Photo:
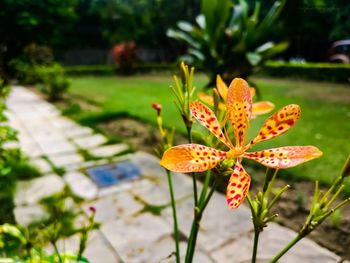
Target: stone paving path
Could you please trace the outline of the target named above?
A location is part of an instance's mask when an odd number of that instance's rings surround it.
[[[44,198],[60,192],[67,186],[74,195],[84,200],[79,205],[87,211],[89,206],[97,208],[96,221],[101,224],[99,229],[94,231],[90,237],[87,249],[84,255],[93,262],[114,263],[122,262],[131,263],[174,262],[174,257],[170,256],[174,249],[174,242],[172,236],[172,223],[171,208],[168,206],[158,215],[142,211],[146,203],[154,205],[164,205],[169,203],[168,188],[164,171],[159,165],[156,157],[143,152],[119,156],[128,149],[128,145],[122,144],[109,145],[107,140],[103,135],[94,133],[92,129],[81,126],[65,117],[53,106],[25,88],[16,86],[12,91],[8,100],[8,113],[10,125],[19,130],[19,146],[30,159],[42,172],[44,176],[28,181],[18,182],[15,200],[15,215],[18,222],[26,225],[45,216],[45,212],[39,201]],[[233,211],[227,208],[225,198],[221,193],[215,193],[204,215],[198,239],[198,248],[196,252],[194,262],[203,263],[250,262],[253,235],[249,209],[243,206]],[[143,175],[138,179],[107,188],[99,188],[84,172],[86,168],[127,159],[137,165]],[[192,182],[190,178],[182,174],[173,174],[175,193],[178,204],[179,228],[185,236],[189,233],[193,205],[191,196]],[[293,248],[280,262],[341,262],[340,257],[321,247],[311,240],[306,239]],[[295,232],[275,224],[271,224],[261,236],[259,255],[259,262],[266,262],[294,236]],[[78,236],[73,236],[60,242],[61,249],[76,251],[79,241]],[[97,160],[86,160],[84,152],[96,157],[101,157]],[[61,177],[54,172],[63,167],[65,172]],[[182,253],[185,253],[185,242],[181,242]],[[78,218],[76,223],[85,219]]]

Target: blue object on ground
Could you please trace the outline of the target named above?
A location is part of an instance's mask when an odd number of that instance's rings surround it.
[[[87,170],[88,174],[97,185],[97,186],[101,188],[110,186],[118,184],[125,181],[128,181],[141,175],[139,168],[131,162],[126,161],[111,165],[105,165],[91,168]]]

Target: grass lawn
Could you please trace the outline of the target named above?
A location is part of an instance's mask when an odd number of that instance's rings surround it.
[[[290,145],[314,145],[320,148],[324,153],[323,157],[295,168],[288,170],[288,176],[292,175],[294,179],[317,179],[326,184],[339,174],[343,164],[350,152],[350,87],[339,85],[291,80],[280,80],[256,78],[252,80],[259,86],[263,100],[271,100],[276,106],[276,110],[290,103],[300,104],[302,111],[301,118],[293,128],[285,134],[271,141],[260,143],[254,149]],[[92,110],[86,109],[75,111],[68,111],[72,117],[78,120],[96,120],[96,117],[102,118],[121,115],[132,116],[151,123],[155,123],[155,110],[150,107],[151,103],[157,102],[163,105],[163,115],[165,124],[170,127],[175,126],[177,130],[184,133],[185,129],[174,105],[172,94],[168,86],[173,84],[171,74],[156,76],[151,75],[127,77],[85,77],[73,78],[70,93],[73,97],[89,101],[98,106]],[[253,120],[251,125],[250,134],[254,136],[268,115]],[[198,73],[195,79],[196,87],[202,87],[206,81],[206,77]],[[350,182],[347,186],[347,192],[350,193]]]

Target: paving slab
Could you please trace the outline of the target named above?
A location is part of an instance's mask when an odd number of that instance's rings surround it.
[[[158,250],[157,243],[161,242],[165,236],[170,236],[172,231],[169,225],[166,223],[159,217],[146,213],[134,216],[123,219],[110,221],[102,225],[100,229],[103,234],[112,246],[119,254],[121,258],[124,262],[136,262],[141,263],[158,262],[163,256],[158,254]],[[172,253],[172,249],[164,254],[164,258]],[[157,261],[151,260],[154,259],[155,255],[160,259]]]
[[[87,135],[89,135],[93,133],[93,130],[91,128],[87,127],[77,126],[79,127],[75,127],[68,129],[63,130],[63,134],[64,134],[69,138],[74,138],[83,137]]]
[[[42,103],[38,103],[34,106],[34,110],[35,110],[41,114],[42,116],[47,118],[59,116],[60,114],[59,110],[56,107],[49,103],[43,102]]]
[[[100,146],[100,147],[89,150],[89,152],[94,156],[99,157],[103,158],[102,157],[106,158],[111,157],[126,151],[130,149],[130,147],[126,144],[113,144],[115,145],[110,145]]]
[[[52,174],[38,178],[26,181],[21,181],[17,182],[16,191],[14,201],[17,206],[24,205],[33,205],[42,199],[62,191],[64,187],[64,183],[62,179],[58,175]]]
[[[135,195],[139,197],[147,203],[154,205],[162,205],[170,203],[169,188],[167,178],[165,174],[161,176],[144,176],[140,177],[145,179],[143,180],[139,180],[134,182],[131,192]],[[184,174],[176,173],[172,173],[171,177],[173,182],[174,194],[176,200],[180,200],[193,195],[192,179]],[[199,186],[199,190],[202,188]]]
[[[49,156],[75,152],[77,151],[76,147],[70,142],[66,139],[57,140],[53,139],[54,140],[48,139],[50,140],[42,140],[38,141],[38,143],[43,153],[44,154]]]
[[[62,130],[70,129],[74,129],[78,127],[79,127],[79,125],[70,119],[66,117],[61,116],[54,118],[50,119],[50,123],[56,128]]]
[[[41,141],[62,141],[67,139],[62,135],[62,133],[56,130],[48,128],[44,129],[41,128],[41,127],[39,127],[32,130],[35,130],[31,135],[34,140],[35,140],[39,145]]]
[[[64,179],[70,188],[74,195],[75,195],[83,199],[92,199],[96,198],[98,189],[96,185],[92,182],[92,180],[88,178],[85,174],[78,172],[73,172],[68,172],[64,177]]]
[[[41,149],[39,145],[34,142],[30,143],[20,143],[21,147],[21,151],[22,150],[24,154],[30,158],[36,158],[43,155],[43,151]]]
[[[80,137],[73,139],[74,143],[78,146],[83,149],[89,149],[94,148],[103,144],[108,141],[107,140],[106,137],[100,134],[93,134],[95,135],[83,136],[85,137]]]
[[[133,195],[127,191],[124,191],[119,193],[94,200],[95,201],[85,203],[84,206],[85,210],[92,206],[96,209],[95,221],[99,223],[105,223],[110,221],[128,217],[133,215],[142,210],[144,206],[140,202],[136,201]]]
[[[148,153],[139,151],[134,154],[130,157],[130,161],[139,167],[141,171],[141,174],[147,176],[166,176],[165,170],[159,164],[159,159],[153,155],[152,155]]]
[[[30,161],[34,166],[38,168],[41,173],[48,173],[52,171],[52,169],[51,165],[47,162],[48,161],[42,158],[36,158],[38,159],[33,159]]]
[[[36,205],[24,206],[19,206],[15,207],[14,212],[15,219],[17,223],[23,226],[27,226],[31,223],[36,222],[38,222],[48,217],[47,213],[41,205],[35,204]]]
[[[122,263],[122,262],[116,252],[112,249],[103,236],[100,232],[101,231],[94,231],[93,235],[91,236],[86,249],[83,255],[87,258],[88,258],[90,263],[101,263],[102,258],[103,259],[103,263]]]
[[[133,188],[134,186],[134,181],[128,181],[116,185],[107,187],[99,188],[98,194],[98,198],[103,198],[107,196],[116,195],[122,192],[124,192]]]
[[[277,262],[284,263],[293,263],[297,262],[310,263],[329,263],[340,262],[340,257],[329,251],[321,247],[314,242],[308,239],[303,239]],[[260,236],[258,251],[258,262],[267,262],[287,244],[291,240],[296,236],[296,232],[280,226],[275,223],[269,223],[268,227]],[[223,247],[212,253],[212,257],[218,262],[224,262],[229,258],[234,258],[236,262],[250,262],[253,244],[253,233],[244,235],[229,243]]]
[[[239,237],[253,229],[250,217],[250,212],[248,208],[244,206],[240,206],[238,209],[232,210],[227,207],[225,197],[221,194],[215,194],[210,201],[207,208],[204,213],[200,226],[200,229],[198,237],[198,246],[206,252],[210,252],[218,248],[231,240]],[[193,199],[190,198],[177,204],[177,209],[179,228],[183,233],[190,233],[190,230],[193,217]],[[162,216],[172,225],[172,213],[170,208],[163,211]]]
[[[84,159],[80,154],[76,153],[66,153],[68,154],[58,155],[53,155],[49,157],[49,158],[53,164],[57,167],[67,167],[84,162]]]

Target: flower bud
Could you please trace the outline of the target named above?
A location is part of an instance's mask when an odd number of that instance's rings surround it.
[[[92,213],[96,213],[96,208],[94,206],[90,206],[89,209]]]
[[[152,103],[151,105],[156,111],[157,109],[157,115],[159,116],[162,110],[162,105],[156,103]]]

